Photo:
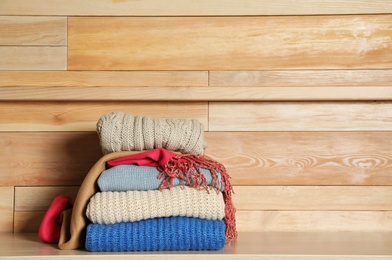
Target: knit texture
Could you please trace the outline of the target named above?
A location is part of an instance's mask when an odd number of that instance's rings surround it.
[[[219,182],[218,173],[220,174],[222,183],[224,184],[223,196],[225,204],[225,218],[224,218],[227,229],[226,234],[227,241],[229,242],[237,237],[235,214],[236,210],[232,202],[232,198],[233,188],[230,182],[230,177],[225,168],[222,164],[207,157],[202,155],[186,154],[176,154],[163,148],[158,148],[141,153],[122,157],[121,157],[107,161],[107,166],[116,166],[124,164],[133,164],[158,167],[160,174],[158,177],[161,181],[159,188],[161,190],[173,187],[173,183],[175,179],[179,179],[184,186],[187,182],[189,186],[199,189],[210,190],[211,186],[208,185],[204,175],[201,173],[201,169],[208,169],[211,173],[213,180],[212,186],[217,189],[221,188],[221,184]]]
[[[121,252],[124,251],[151,251],[174,250],[218,250],[223,248],[225,243],[225,225],[223,221],[219,220],[205,220],[196,218],[180,217],[172,217],[168,218],[157,218],[134,222],[126,222],[108,225],[96,224],[89,224],[87,228],[86,242],[85,246],[87,250],[96,252],[103,251]]]
[[[130,165],[121,165],[110,168],[102,172],[100,176],[97,181],[98,186],[101,191],[126,191],[141,190],[139,191],[148,190],[156,190],[159,188],[161,181],[158,177],[161,172],[155,167]],[[206,169],[201,168],[200,170],[206,179],[209,186],[213,186],[213,179],[210,171]],[[218,172],[218,180],[221,186],[220,190],[223,191],[224,189],[224,185],[221,179],[221,176]],[[177,178],[173,180],[173,186],[182,185],[182,182]],[[188,183],[184,183],[185,185],[189,185]]]
[[[97,132],[99,136],[102,150],[104,154],[121,151],[133,151],[150,150],[156,148],[165,148],[172,151],[177,151],[183,153],[187,153],[200,155],[204,153],[204,149],[206,145],[204,142],[204,134],[203,125],[198,121],[194,119],[155,119],[145,116],[136,116],[122,112],[112,112],[102,116],[97,123]]]
[[[159,217],[183,216],[214,220],[222,220],[225,215],[225,206],[222,193],[212,190],[208,194],[206,191],[193,188],[183,187],[178,186],[171,189],[148,191],[109,192],[98,192],[91,198],[86,211],[86,215],[93,223],[104,224],[112,224],[122,222],[130,222]]]
[[[81,185],[72,210],[66,210],[64,216],[64,221],[63,221],[58,245],[60,249],[67,250],[80,248],[84,247],[85,243],[87,225],[89,221],[86,216],[86,209],[90,198],[97,192],[99,192],[96,182],[99,176],[106,168],[107,162],[139,153],[134,151],[123,151],[121,152],[111,153],[104,156],[95,163],[85,177]],[[224,221],[227,226],[226,233],[227,242],[236,238],[237,234],[235,226],[235,209],[232,204],[231,198],[232,188],[230,184],[229,177],[223,166],[221,166],[212,162],[198,163],[201,168],[209,169],[212,173],[220,172],[222,176],[222,181],[225,185],[225,190],[223,191],[223,195],[225,202],[225,211],[226,213]],[[172,158],[168,164],[168,168],[164,168],[161,173],[166,181],[163,183],[166,187],[170,185],[170,180],[179,177],[175,174],[183,171],[176,171],[176,168],[182,170],[178,167],[178,161],[183,157],[182,154],[180,158]],[[210,186],[204,186],[204,182],[200,185],[203,189]],[[193,161],[197,162],[197,157]],[[192,161],[193,156],[189,157]],[[213,187],[220,187],[219,185],[215,186]]]

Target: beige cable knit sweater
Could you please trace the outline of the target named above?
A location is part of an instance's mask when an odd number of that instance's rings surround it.
[[[177,216],[192,217],[213,220],[220,220],[224,218],[225,214],[225,206],[222,193],[220,191],[212,190],[208,193],[204,190],[200,190],[193,188],[177,186],[171,189],[142,191],[110,192],[98,192],[91,198],[86,211],[86,215],[93,223],[102,224],[112,224],[122,222],[130,222],[159,217],[166,217]]]
[[[106,154],[113,152],[124,151],[135,151],[150,150],[156,148],[164,148],[168,150],[189,154],[203,155],[206,146],[204,139],[204,133],[203,126],[198,120],[192,119],[155,119],[145,116],[136,116],[122,112],[112,112],[102,116],[97,123],[97,132],[99,136],[103,153]]]

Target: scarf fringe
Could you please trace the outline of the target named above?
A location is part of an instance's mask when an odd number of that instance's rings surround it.
[[[209,193],[211,189],[215,189],[219,193],[223,182],[224,187],[223,196],[225,204],[225,215],[224,219],[226,226],[226,243],[236,239],[238,235],[236,229],[236,225],[235,214],[236,210],[232,202],[232,195],[234,191],[230,181],[230,177],[225,168],[222,164],[213,160],[205,158],[205,157],[192,154],[178,154],[169,160],[169,161],[164,167],[159,169],[161,173],[160,173],[158,178],[163,180],[162,181],[159,188],[160,190],[173,187],[173,181],[177,178],[181,180],[183,187],[186,183],[190,187],[208,191]],[[199,169],[202,168],[210,170],[213,180],[212,188],[209,187],[205,177]],[[222,184],[219,180],[218,175],[219,173],[221,176]]]

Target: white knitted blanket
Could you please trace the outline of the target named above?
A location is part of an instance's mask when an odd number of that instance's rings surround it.
[[[224,218],[225,214],[225,205],[222,193],[215,190],[210,190],[209,194],[206,190],[200,190],[193,188],[177,186],[171,189],[142,191],[110,192],[98,192],[91,198],[86,211],[86,215],[93,223],[102,224],[112,224],[122,222],[130,222],[159,217],[168,217],[177,216],[192,217],[213,220],[220,220]]]
[[[192,119],[155,119],[145,116],[136,116],[122,112],[112,112],[102,116],[97,123],[97,132],[99,136],[103,153],[106,154],[113,152],[124,151],[135,151],[150,150],[156,148],[164,148],[168,150],[191,154],[202,155],[206,146],[204,142],[204,133],[203,126],[198,120]]]

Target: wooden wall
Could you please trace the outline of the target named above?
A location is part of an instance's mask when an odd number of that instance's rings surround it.
[[[225,164],[231,174],[236,193],[238,231],[392,231],[392,2],[380,0],[311,1],[278,0],[274,1],[240,0],[231,1],[215,0],[183,1],[175,0],[113,1],[1,0],[0,9],[0,232],[36,232],[43,215],[54,196],[61,194],[75,195],[80,184],[89,169],[101,155],[95,124],[102,114],[112,111],[119,111],[165,118],[197,118],[205,125],[208,155]]]

